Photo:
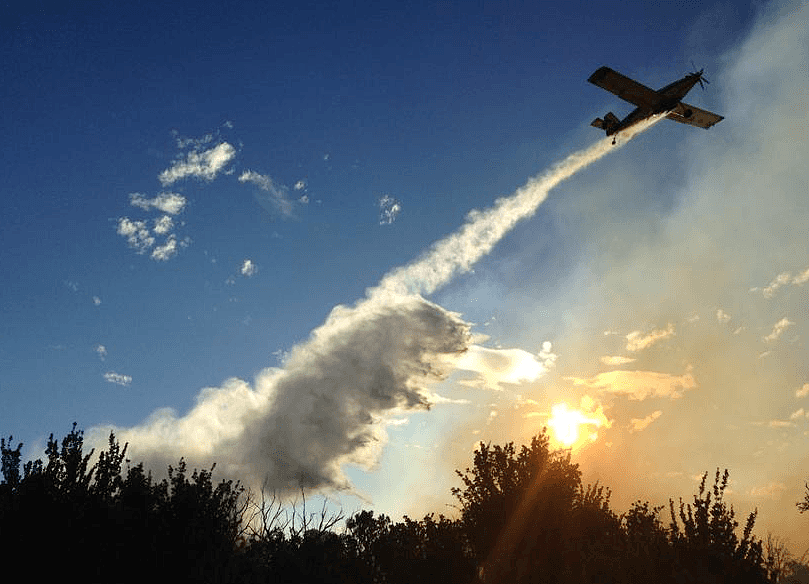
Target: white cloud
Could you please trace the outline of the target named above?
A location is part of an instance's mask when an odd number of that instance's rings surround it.
[[[123,386],[128,386],[132,383],[132,378],[131,376],[118,373],[114,372],[106,372],[103,377],[107,382]]]
[[[774,325],[771,333],[762,339],[766,342],[771,342],[777,340],[783,333],[788,327],[794,324],[793,322],[784,317]]]
[[[98,306],[102,304],[101,298],[97,296],[93,296],[92,299],[93,302],[95,306]]]
[[[502,384],[519,384],[533,382],[543,376],[554,363],[556,355],[552,353],[550,343],[546,341],[539,355],[535,356],[528,352],[520,349],[496,349],[483,347],[479,345],[471,345],[468,349],[454,364],[456,368],[463,371],[475,373],[475,378],[461,380],[460,383],[464,385],[498,390],[503,389]]]
[[[145,197],[139,193],[131,193],[129,196],[131,205],[147,210],[154,208],[170,215],[175,215],[183,211],[187,202],[186,198],[178,193],[164,192],[151,199]]]
[[[665,330],[655,329],[645,335],[639,331],[633,331],[626,335],[627,343],[626,350],[633,352],[643,350],[662,340],[672,336],[675,334],[673,325],[669,323]]]
[[[155,234],[164,235],[168,233],[173,229],[174,225],[172,218],[168,215],[164,215],[154,220],[154,226],[153,230]]]
[[[661,415],[662,411],[658,410],[643,418],[634,418],[630,419],[630,433],[641,431],[647,427]]]
[[[107,350],[105,346],[101,344],[99,344],[94,347],[94,350],[102,361],[104,361],[107,354]]]
[[[240,269],[240,273],[246,277],[250,277],[257,273],[258,269],[256,265],[249,259],[245,259]]]
[[[176,238],[172,233],[163,244],[155,247],[152,252],[151,258],[157,261],[166,261],[176,255],[178,251],[178,243]]]
[[[191,151],[183,158],[178,159],[171,167],[161,172],[158,178],[164,187],[182,179],[193,177],[210,181],[235,157],[236,151],[234,147],[225,141],[208,150],[200,151],[196,149]]]
[[[276,185],[272,178],[251,170],[246,170],[239,176],[238,180],[243,183],[248,182],[256,185],[263,191],[267,193],[268,197],[262,197],[256,196],[257,202],[270,212],[278,212],[285,217],[293,217],[293,203],[288,197],[287,188],[282,185]]]
[[[126,238],[128,243],[131,248],[135,249],[138,254],[142,254],[151,247],[155,243],[155,239],[151,234],[145,221],[133,221],[126,217],[123,217],[118,219],[117,233]]]
[[[307,182],[303,179],[301,179],[296,182],[294,186],[293,185],[294,190],[298,191],[304,189],[305,189]]]
[[[391,224],[395,221],[402,208],[400,201],[388,195],[385,195],[378,200],[378,205],[380,210],[379,225]]]

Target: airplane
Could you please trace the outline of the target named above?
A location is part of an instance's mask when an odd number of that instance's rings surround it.
[[[721,121],[724,117],[680,101],[698,82],[704,90],[703,82],[709,83],[703,76],[704,69],[690,74],[656,91],[613,70],[606,66],[602,66],[589,77],[588,81],[637,106],[628,116],[621,120],[611,112],[607,113],[603,119],[597,117],[590,125],[605,130],[607,136],[614,135],[654,115],[668,112],[665,118],[706,129]]]

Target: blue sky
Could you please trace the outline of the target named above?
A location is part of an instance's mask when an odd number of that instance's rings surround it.
[[[249,482],[267,475],[280,490],[301,481],[334,497],[392,514],[446,511],[455,468],[464,468],[476,440],[528,441],[561,402],[583,415],[576,453],[586,477],[614,487],[616,503],[690,495],[701,472],[728,466],[739,511],[754,507],[801,551],[807,547],[794,506],[808,473],[806,441],[809,380],[806,364],[807,207],[807,4],[795,2],[682,3],[611,2],[362,4],[197,3],[48,6],[12,3],[0,9],[0,100],[3,221],[0,263],[7,282],[0,290],[0,431],[38,449],[51,431],[62,436],[74,420],[96,438],[111,428],[130,442],[133,454],[157,466],[184,456],[200,466],[213,461]],[[665,122],[598,156],[523,214],[500,207],[490,216],[499,231],[490,248],[467,242],[442,255],[431,246],[483,221],[469,211],[489,209],[574,152],[596,148],[604,137],[588,123],[608,110],[624,116],[632,107],[585,81],[604,63],[652,87],[661,87],[693,69],[704,66],[711,85],[688,95],[688,101],[727,117],[709,132]]]

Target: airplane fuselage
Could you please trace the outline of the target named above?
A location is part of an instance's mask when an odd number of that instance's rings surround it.
[[[683,97],[698,83],[708,82],[702,76],[702,71],[689,74],[678,80],[673,82],[658,90],[654,90],[607,67],[603,66],[594,72],[587,81],[612,93],[636,106],[634,110],[624,119],[620,119],[611,112],[607,113],[603,118],[596,118],[591,125],[605,131],[608,136],[614,135],[654,115],[663,114],[668,119],[681,123],[703,128],[709,128],[722,120],[722,116],[683,102]]]
[[[616,125],[606,130],[606,135],[609,136],[624,130],[654,115],[669,111],[675,108],[685,96],[699,81],[701,77],[701,73],[693,73],[658,90],[659,101],[652,106],[640,106],[636,108],[628,115]]]

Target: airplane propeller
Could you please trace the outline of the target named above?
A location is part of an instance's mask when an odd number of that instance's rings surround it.
[[[698,82],[703,90],[705,90],[704,84],[710,84],[709,80],[703,76],[704,68],[696,72],[696,67],[693,61],[691,61],[692,66],[695,70],[694,74],[698,75]]]

